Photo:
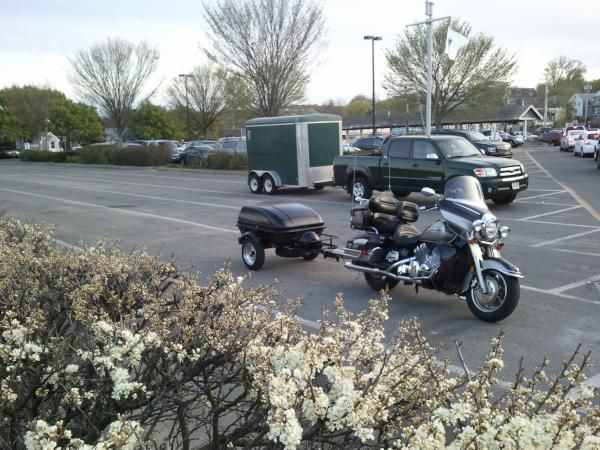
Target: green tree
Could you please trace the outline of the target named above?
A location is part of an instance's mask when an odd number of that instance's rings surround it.
[[[473,35],[469,23],[454,21],[445,21],[434,27],[433,32],[432,83],[432,116],[434,123],[438,124],[453,111],[474,106],[481,102],[490,88],[499,82],[507,82],[516,69],[516,59],[502,48],[493,44],[495,38],[481,34]],[[386,52],[388,71],[385,77],[384,87],[389,94],[407,98],[420,98],[425,105],[427,78],[427,34],[425,25],[405,29],[404,36],[398,38],[394,46]],[[469,42],[460,50],[454,62],[445,53],[445,47],[447,32],[450,25],[457,31],[469,38]]]
[[[11,119],[11,133],[13,137],[29,140],[33,140],[46,130],[51,131],[61,139],[64,148],[69,149],[72,142],[87,143],[103,140],[103,127],[99,116],[93,107],[71,101],[60,91],[32,86],[18,87],[14,86],[0,91],[5,103],[5,108]]]
[[[372,103],[370,99],[363,95],[356,95],[343,109],[343,117],[352,117],[363,116],[371,113],[372,107]]]
[[[0,90],[0,147],[12,147],[17,139],[22,138],[22,132],[13,116],[11,114],[7,106],[6,96],[4,92]]]
[[[313,55],[322,42],[325,24],[321,5],[311,0],[218,0],[213,2],[204,1],[205,17],[208,27],[206,52],[209,57],[223,67],[230,69],[242,77],[250,88],[247,92],[251,97],[251,105],[256,113],[266,116],[277,116],[283,108],[303,98],[309,81],[308,67]]]
[[[133,115],[131,122],[131,128],[137,137],[143,139],[180,139],[184,135],[183,131],[174,118],[165,108],[146,101],[140,105]]]
[[[102,141],[104,137],[103,125],[99,116],[95,108],[81,103],[76,103],[64,97],[57,99],[53,109],[49,124],[50,129],[60,139],[65,150],[71,150],[72,143],[76,142],[82,144],[87,144]]]

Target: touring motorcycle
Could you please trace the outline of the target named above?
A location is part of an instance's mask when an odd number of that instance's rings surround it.
[[[420,192],[429,197],[436,197],[435,206],[421,208],[427,210],[439,210],[442,218],[420,232],[412,223],[418,221],[419,209],[415,203],[397,200],[392,193],[383,193],[368,199],[357,199],[361,204],[351,209],[351,227],[364,232],[350,239],[343,250],[345,267],[349,270],[363,272],[368,285],[376,290],[392,289],[401,281],[407,284],[434,290],[447,294],[465,297],[471,312],[481,320],[491,322],[499,321],[509,316],[517,306],[520,294],[519,278],[523,278],[520,269],[501,257],[502,241],[510,232],[510,227],[500,225],[486,205],[480,183],[474,177],[460,176],[449,180],[446,184],[443,197],[438,195],[431,189],[425,188]]]

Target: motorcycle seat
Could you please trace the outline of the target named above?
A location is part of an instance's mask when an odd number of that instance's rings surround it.
[[[417,244],[419,240],[420,234],[419,230],[414,226],[410,224],[404,223],[397,226],[393,234],[393,239],[396,246],[403,247],[407,247],[412,246]]]

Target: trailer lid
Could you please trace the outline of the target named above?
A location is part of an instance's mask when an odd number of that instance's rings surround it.
[[[342,118],[340,116],[332,114],[320,114],[316,113],[314,114],[283,116],[269,117],[257,118],[249,120],[245,123],[245,127],[272,125],[278,125],[302,123],[327,122],[337,121],[341,122]]]

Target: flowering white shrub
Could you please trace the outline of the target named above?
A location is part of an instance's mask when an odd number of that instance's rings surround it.
[[[326,315],[318,332],[307,332],[295,321],[296,302],[276,306],[270,288],[245,289],[242,280],[221,269],[205,287],[167,261],[160,261],[142,252],[127,254],[99,243],[79,253],[62,251],[52,244],[50,231],[11,220],[0,220],[0,449],[155,449],[262,448],[345,448],[450,449],[600,448],[600,413],[596,391],[580,384],[590,355],[574,354],[558,375],[545,374],[546,361],[530,376],[520,371],[510,389],[497,389],[497,373],[504,365],[500,338],[491,341],[491,352],[481,368],[462,377],[450,377],[414,320],[401,324],[393,337],[385,339],[383,326],[387,318],[387,298],[372,300],[367,310],[355,316],[345,309],[341,297],[336,300],[336,312]]]

